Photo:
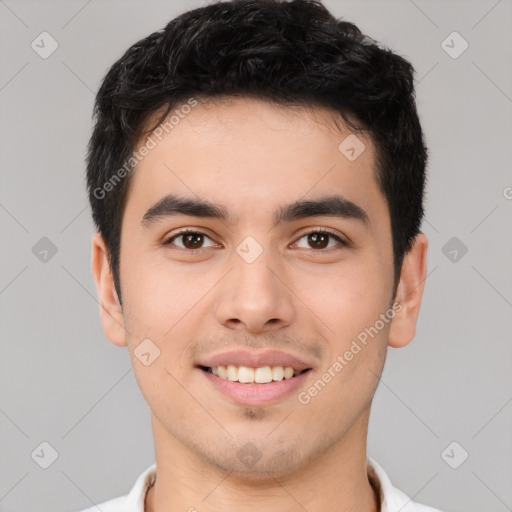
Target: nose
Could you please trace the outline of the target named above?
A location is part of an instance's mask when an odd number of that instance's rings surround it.
[[[280,265],[271,259],[265,251],[254,261],[249,263],[237,254],[233,255],[234,268],[222,282],[216,307],[216,315],[218,322],[230,329],[240,329],[252,333],[263,333],[281,329],[292,324],[295,313],[293,302],[293,294]]]

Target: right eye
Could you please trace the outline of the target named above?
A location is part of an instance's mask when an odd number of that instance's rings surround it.
[[[194,253],[201,250],[204,243],[205,238],[212,240],[209,236],[201,232],[188,229],[185,229],[173,235],[165,240],[162,244],[164,246],[170,246],[175,245],[173,241],[181,239],[182,246],[177,246],[178,249],[188,252]],[[215,247],[215,244],[210,245]]]

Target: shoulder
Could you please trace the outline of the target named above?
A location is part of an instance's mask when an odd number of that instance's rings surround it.
[[[393,488],[393,492],[390,497],[390,502],[395,503],[394,508],[389,508],[389,512],[443,512],[436,508],[418,503],[413,501],[404,493],[398,489]]]
[[[367,461],[372,470],[373,474],[377,477],[381,496],[381,512],[443,512],[438,509],[412,501],[405,493],[393,486],[388,476],[382,467],[371,457],[367,457]]]
[[[156,476],[156,464],[152,464],[139,475],[129,493],[126,495],[115,498],[109,500],[78,512],[98,512],[99,509],[102,512],[144,512],[144,503],[147,491],[153,483]]]

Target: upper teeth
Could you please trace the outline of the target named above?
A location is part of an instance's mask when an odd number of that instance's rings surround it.
[[[300,371],[295,371],[292,367],[274,366],[273,367],[267,366],[254,368],[243,366],[238,367],[233,365],[221,365],[211,368],[212,373],[220,378],[243,383],[268,383],[274,381],[278,381],[291,378],[296,374],[301,373]]]

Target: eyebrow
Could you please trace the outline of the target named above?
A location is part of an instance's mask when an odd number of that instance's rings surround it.
[[[274,226],[280,223],[298,220],[316,216],[323,216],[336,217],[358,221],[367,227],[369,223],[369,216],[365,210],[353,202],[340,195],[333,195],[312,200],[298,200],[290,204],[280,207],[274,214]],[[208,218],[220,220],[227,223],[231,223],[231,218],[226,207],[222,205],[214,204],[206,200],[185,197],[169,194],[160,199],[157,203],[147,210],[142,219],[141,224],[145,227],[149,227],[159,220],[176,215],[184,215],[202,218]]]

